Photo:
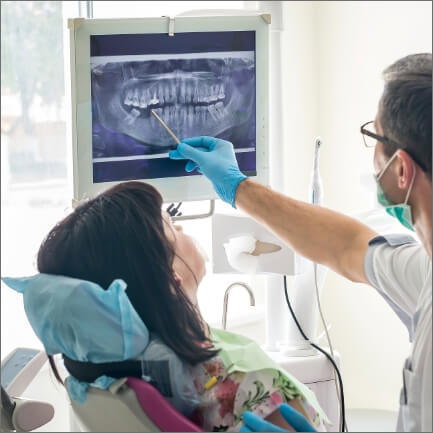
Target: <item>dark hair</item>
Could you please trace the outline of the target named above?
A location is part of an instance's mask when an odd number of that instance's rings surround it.
[[[38,252],[37,263],[40,272],[67,276],[95,282],[105,289],[117,278],[123,279],[127,284],[126,293],[135,309],[149,330],[157,334],[167,346],[174,350],[179,357],[191,364],[202,362],[214,356],[218,352],[212,348],[203,328],[203,323],[200,314],[174,279],[172,265],[175,254],[174,248],[164,233],[164,225],[161,212],[162,198],[158,191],[150,185],[140,182],[125,182],[112,187],[95,198],[81,204],[76,209],[53,228],[43,242]]]
[[[400,145],[402,149],[408,152],[421,169],[431,175],[432,171],[432,54],[428,53],[409,55],[397,61],[383,71],[385,83],[384,91],[379,104],[379,119],[384,135],[391,139]],[[391,143],[384,143],[384,151],[389,157],[399,148]]]

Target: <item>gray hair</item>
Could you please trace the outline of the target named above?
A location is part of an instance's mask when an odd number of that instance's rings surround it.
[[[385,85],[379,106],[379,120],[385,136],[393,140],[395,144],[389,143],[384,143],[384,151],[389,157],[399,148],[405,150],[421,168],[424,171],[431,175],[432,171],[432,53],[426,53],[409,55],[398,60],[383,71]]]

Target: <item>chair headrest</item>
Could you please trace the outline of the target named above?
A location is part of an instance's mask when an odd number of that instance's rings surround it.
[[[30,277],[18,278],[2,278],[3,282],[15,291],[23,294],[25,312],[34,331],[45,347],[46,352],[50,355],[62,353],[73,360],[97,363],[122,361],[134,358],[142,354],[149,342],[149,331],[132,305],[125,292],[127,285],[122,279],[115,279],[106,290],[97,284],[92,282],[68,277],[41,273]]]

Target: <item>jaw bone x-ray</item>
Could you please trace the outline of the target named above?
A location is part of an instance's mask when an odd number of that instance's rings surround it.
[[[256,123],[255,32],[208,32],[204,33],[181,33],[171,37],[165,34],[117,35],[91,36],[92,137],[94,182],[191,175],[184,171],[184,162],[168,160],[167,152],[177,146],[175,142],[151,113],[153,109],[168,125],[179,139],[202,135],[214,136],[231,141],[234,145],[241,170],[249,174],[255,174]]]

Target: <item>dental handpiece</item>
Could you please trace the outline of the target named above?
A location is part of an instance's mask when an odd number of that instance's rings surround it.
[[[311,176],[310,189],[310,197],[311,203],[319,206],[323,204],[323,185],[319,169],[319,151],[322,144],[322,140],[321,137],[317,137],[315,141],[315,145],[314,158],[313,168]]]
[[[158,115],[154,110],[151,110],[151,112],[161,124],[167,131],[175,141],[178,144],[180,144],[180,140],[177,137],[172,131],[166,124]]]

